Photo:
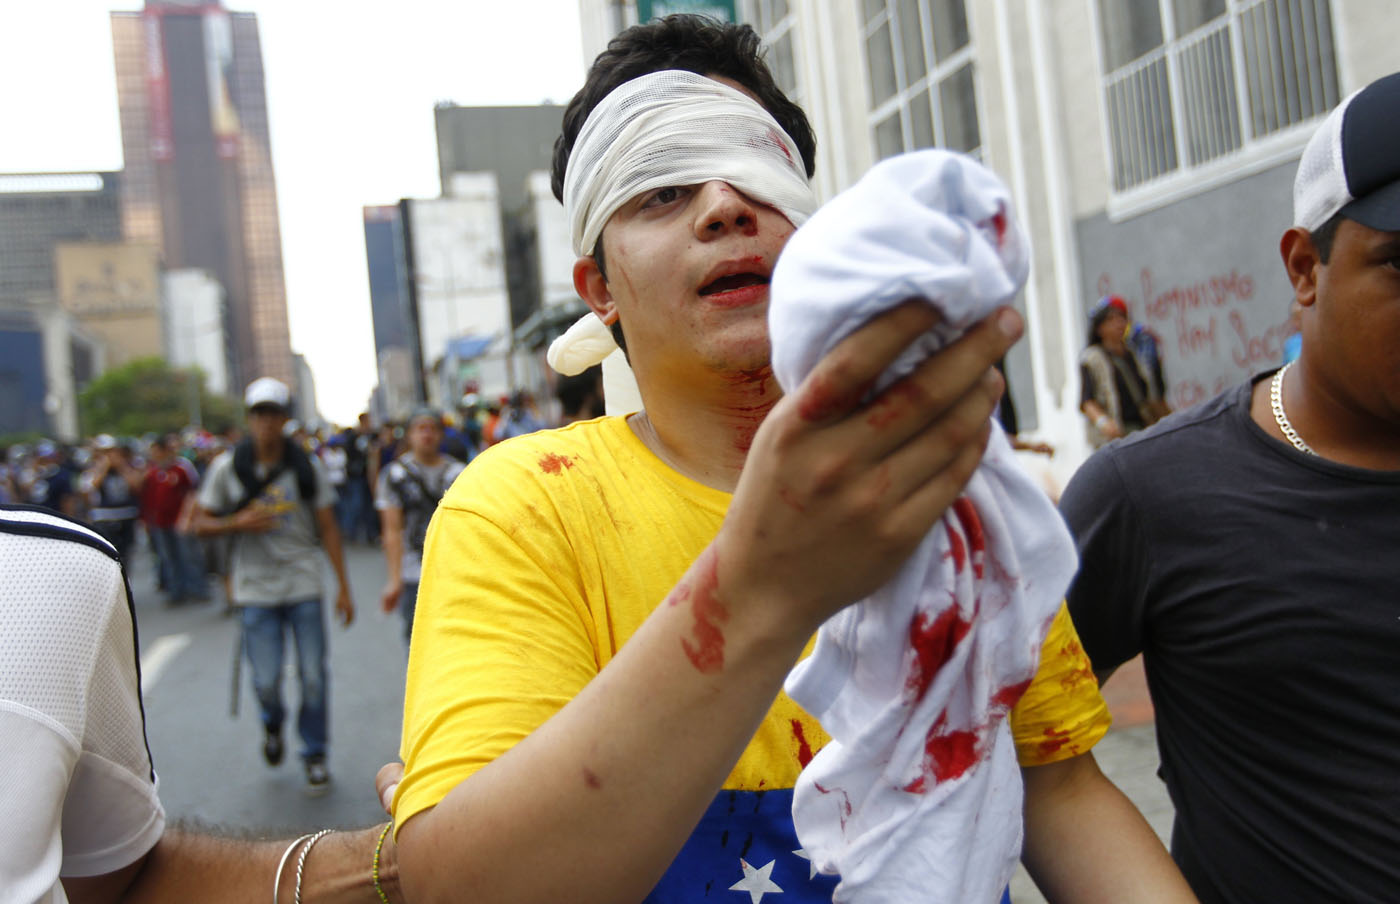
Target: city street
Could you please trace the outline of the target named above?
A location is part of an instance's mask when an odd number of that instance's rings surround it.
[[[288,754],[280,768],[268,769],[260,754],[261,734],[247,668],[243,668],[239,716],[229,717],[236,620],[223,614],[222,602],[167,609],[155,588],[150,556],[144,548],[134,556],[130,568],[139,623],[149,738],[169,819],[242,834],[285,835],[327,827],[361,827],[384,819],[372,789],[378,766],[398,757],[405,656],[397,613],[387,617],[378,610],[378,594],[384,580],[384,560],[378,549],[361,546],[347,547],[347,565],[358,612],[350,629],[330,628],[332,790],[320,797],[306,796],[293,730],[287,732]],[[1094,751],[1103,770],[1136,803],[1162,838],[1169,836],[1173,809],[1156,774],[1157,754],[1149,703],[1139,661],[1116,674],[1105,691],[1116,725]],[[1015,904],[1037,904],[1044,900],[1021,869],[1011,887]],[[296,684],[290,656],[285,686],[289,705],[295,707]]]
[[[242,670],[238,717],[230,718],[231,681],[237,632],[237,619],[225,615],[222,602],[168,608],[156,588],[151,557],[145,547],[137,551],[129,568],[138,619],[149,742],[160,781],[160,793],[171,822],[194,821],[205,827],[258,835],[299,833],[323,827],[358,827],[384,820],[372,783],[378,767],[397,758],[406,653],[398,614],[381,614],[377,600],[385,578],[384,556],[377,548],[350,546],[346,558],[358,617],[350,628],[329,627],[331,731],[329,763],[333,778],[330,792],[316,798],[306,795],[294,720],[298,696],[294,662],[289,644],[283,696],[291,712],[284,734],[288,750],[280,767],[268,768],[261,756],[262,733],[246,661]]]

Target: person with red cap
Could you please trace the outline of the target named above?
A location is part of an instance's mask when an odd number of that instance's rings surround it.
[[[1110,295],[1100,299],[1089,311],[1088,344],[1080,356],[1081,392],[1081,410],[1088,420],[1088,440],[1094,448],[1155,423],[1165,412],[1161,386],[1160,365],[1154,371],[1129,343],[1129,321],[1126,304],[1121,297]]]

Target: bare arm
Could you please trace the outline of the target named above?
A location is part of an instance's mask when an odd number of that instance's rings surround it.
[[[1081,405],[1081,410],[1098,428],[1101,433],[1110,438],[1116,438],[1122,435],[1122,428],[1101,405],[1092,400],[1085,400]]]
[[[381,598],[382,611],[391,612],[397,607],[402,589],[403,521],[403,510],[398,507],[380,509],[382,543],[386,558],[387,579]]]
[[[1046,898],[1054,904],[1170,904],[1197,901],[1167,851],[1136,807],[1100,770],[1090,752],[1066,760],[1022,769],[1025,786],[1025,843],[1021,860]]]
[[[343,625],[347,626],[352,623],[354,616],[354,608],[345,569],[342,540],[332,507],[326,506],[316,510],[315,515],[320,534],[320,541],[337,579],[338,591],[336,606],[337,613]]]
[[[421,904],[456,900],[467,887],[478,901],[628,902],[644,897],[679,850],[766,712],[809,636],[829,614],[875,589],[893,573],[963,487],[981,458],[989,417],[1003,384],[991,368],[1015,337],[995,330],[991,318],[871,404],[858,406],[867,386],[910,340],[932,325],[934,314],[924,305],[902,307],[855,334],[825,358],[801,388],[778,404],[758,432],[725,522],[717,537],[621,651],[579,695],[519,745],[450,792],[436,807],[411,818],[400,830],[400,856],[407,897]]]
[[[280,516],[256,502],[231,515],[218,516],[196,504],[191,520],[192,532],[198,536],[214,536],[241,533],[261,533],[272,529],[280,523]]]
[[[206,904],[236,904],[266,900],[273,890],[275,868],[292,839],[268,842],[227,839],[170,829],[144,859],[120,871],[103,876],[80,879],[64,879],[64,889],[73,904],[183,904],[194,900]],[[380,827],[332,834],[321,839],[306,857],[302,888],[302,901],[329,904],[382,904],[371,880],[371,865]],[[380,885],[394,902],[400,901],[395,850],[392,838],[386,838],[380,860]],[[283,867],[278,901],[289,904],[294,898],[297,851]]]

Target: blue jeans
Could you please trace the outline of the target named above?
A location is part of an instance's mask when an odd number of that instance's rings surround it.
[[[322,599],[314,598],[276,606],[242,606],[241,611],[244,648],[251,666],[255,693],[259,702],[264,727],[275,732],[280,731],[286,712],[282,699],[281,682],[286,629],[290,627],[295,643],[301,692],[298,729],[302,744],[301,757],[325,756],[328,742],[328,677],[326,663],[326,643]]]
[[[205,580],[202,552],[192,538],[180,534],[173,528],[148,527],[148,534],[159,559],[163,585],[173,600],[178,600],[191,597],[205,597],[208,592]]]
[[[378,531],[378,514],[374,506],[374,501],[366,478],[348,479],[344,487],[345,494],[341,528],[344,540],[352,543],[361,533],[366,542],[372,542],[376,538]]]

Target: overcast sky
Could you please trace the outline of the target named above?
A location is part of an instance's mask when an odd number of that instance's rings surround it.
[[[273,157],[279,197],[292,346],[312,364],[322,414],[335,421],[347,423],[363,408],[376,379],[360,208],[406,197],[436,197],[439,187],[432,109],[437,101],[468,105],[511,105],[566,101],[583,81],[577,0],[395,0],[346,0],[333,4],[303,0],[227,0],[229,9],[258,13],[267,86]],[[144,4],[91,0],[0,0],[0,172],[119,171],[122,161],[108,10],[140,8]]]

